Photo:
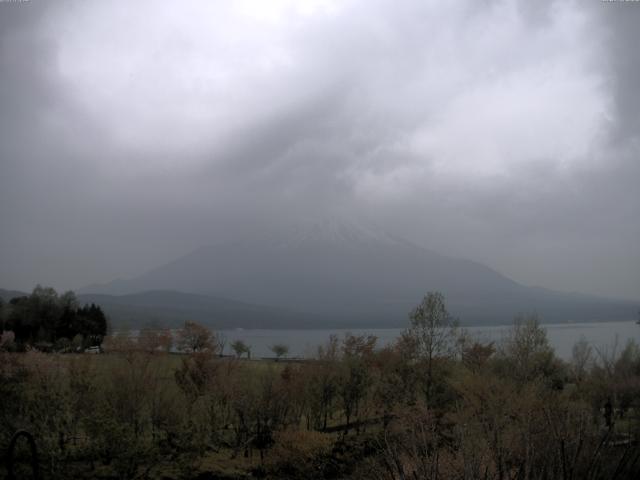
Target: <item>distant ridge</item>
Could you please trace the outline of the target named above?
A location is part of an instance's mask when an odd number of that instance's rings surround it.
[[[172,328],[180,327],[186,320],[195,321],[215,329],[246,328],[308,328],[321,323],[335,327],[339,326],[328,319],[323,319],[313,315],[288,310],[245,303],[216,297],[165,290],[156,290],[124,295],[90,294],[78,294],[78,301],[81,305],[94,303],[101,306],[114,328],[126,327],[137,328],[147,325],[154,325]],[[0,289],[0,297],[7,303],[13,298],[30,295],[29,293],[15,290]]]
[[[134,278],[84,288],[81,293],[129,294],[154,290],[167,290],[220,297],[238,302],[305,313],[304,317],[321,328],[330,320],[332,324],[348,326],[406,326],[408,312],[427,291],[442,291],[452,314],[464,324],[509,324],[516,314],[536,311],[545,322],[568,322],[634,320],[637,306],[634,302],[558,292],[536,287],[523,286],[490,268],[477,262],[447,257],[375,228],[332,219],[319,221],[303,221],[285,228],[243,236],[222,244],[202,247],[182,257]]]
[[[12,298],[24,296],[29,295],[28,293],[20,291],[14,290],[0,289],[0,298],[6,302],[9,302]]]
[[[167,327],[179,327],[187,320],[195,321],[215,329],[246,328],[305,328],[319,323],[323,320],[311,315],[288,310],[245,303],[216,297],[165,290],[155,290],[126,295],[82,294],[78,296],[80,303],[95,303],[101,306],[115,327],[127,327],[138,328],[147,324],[156,324]]]

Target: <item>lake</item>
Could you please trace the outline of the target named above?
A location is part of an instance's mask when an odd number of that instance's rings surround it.
[[[348,332],[358,335],[371,334],[378,337],[378,346],[383,346],[392,342],[399,336],[403,329],[394,328],[378,329],[331,329],[301,330],[297,329],[285,330],[249,329],[221,330],[217,332],[223,334],[227,340],[224,354],[231,354],[230,343],[235,340],[242,340],[252,348],[252,358],[274,357],[269,347],[277,343],[282,343],[289,347],[289,357],[313,357],[319,345],[324,345],[332,334],[342,337]],[[617,346],[618,352],[622,349],[628,340],[633,339],[640,344],[640,326],[632,321],[629,322],[576,323],[572,324],[544,324],[549,341],[559,358],[570,359],[573,345],[583,336],[594,348],[611,352]],[[493,341],[498,342],[503,339],[511,327],[507,325],[501,326],[463,327],[476,339],[485,342]]]

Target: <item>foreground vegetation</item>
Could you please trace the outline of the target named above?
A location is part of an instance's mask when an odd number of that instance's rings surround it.
[[[620,351],[595,351],[584,341],[577,342],[570,363],[557,359],[535,317],[517,318],[509,336],[499,344],[481,344],[470,338],[453,323],[439,294],[428,294],[411,315],[408,330],[395,344],[377,349],[375,336],[331,337],[310,361],[252,361],[242,357],[220,358],[220,340],[199,325],[187,324],[176,341],[181,355],[168,353],[173,339],[166,331],[145,330],[137,337],[107,337],[102,355],[42,353],[36,351],[0,353],[0,449],[6,451],[16,431],[27,431],[36,442],[39,473],[45,478],[229,478],[480,479],[553,479],[640,478],[640,451],[637,440],[640,433],[640,349],[633,341]],[[17,478],[29,477],[32,467],[26,441],[19,440],[13,455]]]

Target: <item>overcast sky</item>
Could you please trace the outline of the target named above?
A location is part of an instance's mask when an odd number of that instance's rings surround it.
[[[38,282],[64,289],[138,274],[257,221],[276,222],[304,216],[343,214],[372,221],[393,233],[443,253],[485,263],[519,282],[564,290],[640,299],[640,2],[463,0],[459,1],[312,0],[182,1],[0,1],[0,287],[30,289]]]

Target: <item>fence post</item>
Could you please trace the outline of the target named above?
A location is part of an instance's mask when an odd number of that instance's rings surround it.
[[[7,460],[8,480],[16,480],[14,469],[14,452],[17,442],[20,437],[25,437],[29,445],[31,456],[32,478],[35,480],[40,480],[36,444],[33,435],[26,431],[22,430],[15,433],[12,438],[7,451]]]

